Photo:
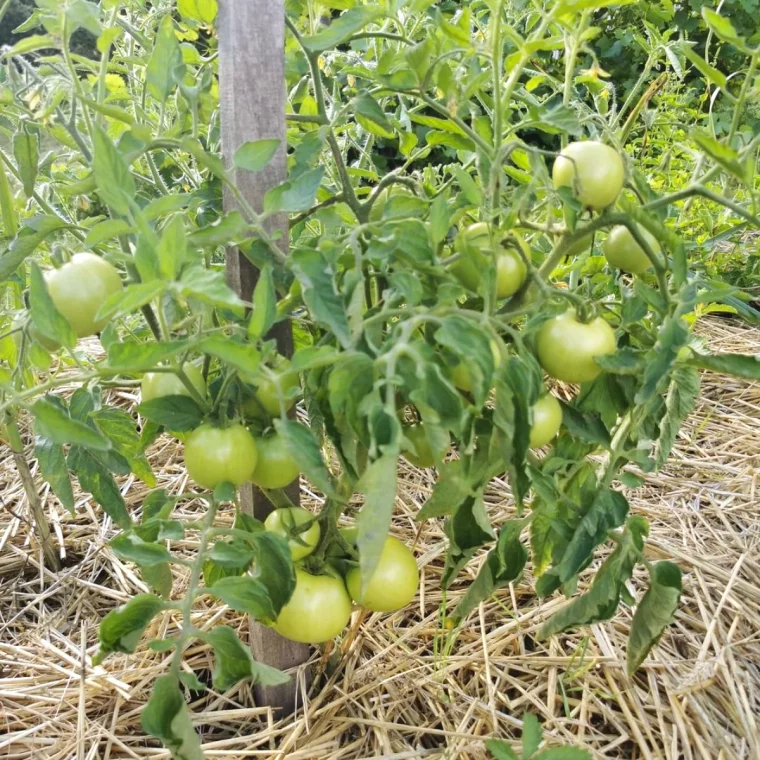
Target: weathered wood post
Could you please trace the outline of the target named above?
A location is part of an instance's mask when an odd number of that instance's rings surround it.
[[[286,179],[286,154],[284,48],[284,0],[220,0],[219,17],[220,101],[223,151],[228,168],[233,170],[232,155],[243,142],[275,138],[280,140],[280,148],[267,168],[255,174],[243,171],[236,172],[236,184],[247,201],[255,210],[262,211],[265,192]],[[251,621],[251,642],[256,660],[281,669],[288,669],[307,662],[310,647],[286,640],[268,628]],[[258,272],[238,249],[229,249],[226,261],[228,282],[243,299],[250,301]],[[292,711],[297,697],[296,677],[281,687],[256,687],[255,694],[258,702],[280,709],[280,715]],[[260,491],[246,485],[241,494],[243,508],[262,521],[273,507]],[[280,250],[288,251],[288,214],[281,214],[266,221],[269,235],[277,236]],[[274,333],[281,355],[292,355],[292,331],[289,323],[283,322],[275,327]],[[235,199],[225,191],[224,204],[227,210],[235,207]],[[299,501],[298,483],[289,494],[295,504]]]

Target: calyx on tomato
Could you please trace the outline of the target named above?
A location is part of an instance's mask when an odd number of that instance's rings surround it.
[[[316,520],[314,515],[307,510],[300,507],[292,507],[276,509],[265,518],[265,527],[267,531],[278,534],[287,539],[292,559],[296,561],[300,560],[311,554],[319,544],[321,533],[320,525]],[[308,525],[307,529],[302,527]]]
[[[172,395],[192,396],[191,392],[177,374],[168,371],[166,372],[149,372],[145,374],[141,382],[141,401],[146,402],[154,399]],[[183,371],[202,398],[206,396],[206,386],[201,369],[189,362],[185,362],[182,367]]]

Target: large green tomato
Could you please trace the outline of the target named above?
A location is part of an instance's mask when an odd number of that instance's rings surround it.
[[[185,466],[190,477],[201,487],[212,490],[222,483],[229,482],[237,486],[251,480],[256,466],[257,452],[255,441],[244,425],[234,424],[224,428],[217,428],[207,423],[198,427],[190,434],[185,443]]]
[[[406,606],[413,599],[419,584],[419,573],[413,553],[400,541],[390,536],[385,541],[377,568],[371,578],[365,594],[361,596],[361,581],[360,570],[357,566],[349,570],[346,576],[346,585],[351,596],[357,603],[373,612],[390,612]]]
[[[403,450],[404,457],[413,465],[420,468],[429,468],[442,459],[448,449],[448,444],[435,454],[428,439],[424,425],[421,423],[404,426],[403,431],[403,436],[413,445],[413,451],[408,449]]]
[[[289,601],[282,609],[272,628],[283,637],[297,642],[309,644],[318,644],[331,640],[341,633],[348,624],[352,610],[351,601],[342,579],[326,575],[315,576],[297,567],[295,589]]]
[[[538,358],[545,371],[551,376],[559,380],[570,383],[580,383],[592,381],[602,372],[601,367],[594,361],[595,357],[614,353],[616,349],[616,340],[613,328],[601,316],[586,324],[577,319],[574,309],[570,310],[543,323],[537,335],[536,343]]]
[[[287,539],[292,559],[298,561],[311,554],[319,544],[321,533],[320,526],[312,513],[300,507],[276,509],[265,518],[265,527],[267,531],[275,533]],[[309,528],[298,530],[298,528],[309,523]]]
[[[149,372],[144,375],[141,384],[141,401],[146,402],[161,397],[173,395],[192,396],[190,392],[178,375],[172,372]],[[206,392],[206,384],[201,370],[189,361],[183,364],[183,370],[192,384],[201,396],[205,398]]]
[[[574,195],[584,207],[589,207],[595,210],[601,210],[613,204],[617,198],[623,186],[625,170],[623,161],[619,153],[609,146],[597,141],[571,142],[559,155],[553,164],[552,175],[555,188],[570,187]]]
[[[257,454],[256,466],[251,480],[258,486],[265,489],[278,489],[283,488],[292,482],[298,476],[300,471],[297,462],[290,452],[284,439],[278,433],[270,436],[256,440]]]
[[[547,393],[534,404],[532,410],[533,419],[531,428],[529,444],[531,448],[543,447],[552,441],[557,434],[561,426],[563,417],[561,405],[553,395]]]
[[[454,247],[460,258],[451,266],[451,270],[461,283],[470,290],[477,291],[480,284],[483,270],[490,265],[493,245],[488,223],[480,222],[465,228],[456,237]],[[515,236],[522,251],[522,255],[513,247],[500,246],[496,254],[496,297],[502,299],[511,296],[521,287],[527,276],[527,269],[523,256],[530,260],[530,250],[522,239]]]
[[[247,405],[245,411],[255,416],[255,403],[256,400],[272,417],[279,417],[281,413],[280,402],[280,392],[278,388],[278,383],[273,379],[263,378],[256,381],[255,400]],[[294,405],[295,400],[290,394],[292,390],[299,387],[300,383],[298,374],[290,369],[290,362],[284,358],[276,367],[280,387],[285,397],[285,408],[287,412]]]
[[[58,312],[67,319],[77,336],[82,337],[92,335],[102,330],[107,320],[96,321],[95,317],[100,308],[111,295],[122,288],[121,278],[115,267],[97,255],[85,252],[76,254],[59,269],[51,270],[46,273],[45,277],[50,296]]]
[[[604,245],[604,254],[609,264],[626,272],[634,274],[641,274],[651,267],[651,262],[641,246],[636,241],[633,235],[625,225],[617,225],[611,229]],[[660,253],[660,247],[656,238],[643,227],[638,226],[638,230],[649,245],[650,249],[655,253]]]

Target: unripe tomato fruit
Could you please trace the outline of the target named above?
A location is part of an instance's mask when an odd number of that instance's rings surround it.
[[[451,266],[451,270],[460,282],[470,290],[477,291],[480,284],[483,269],[489,266],[491,261],[492,241],[489,225],[483,221],[464,228],[456,237],[454,247],[460,258]],[[496,243],[500,246],[496,253],[496,297],[502,299],[511,296],[521,287],[527,276],[527,268],[522,255],[513,248],[508,248]],[[525,258],[530,259],[530,250],[522,239],[518,237],[517,240]],[[494,232],[495,237],[500,233]]]
[[[161,397],[173,395],[192,396],[190,392],[178,375],[172,372],[149,372],[144,375],[141,384],[141,402],[146,402]],[[205,398],[206,392],[206,384],[201,370],[189,361],[183,364],[183,371],[201,396]]]
[[[623,186],[625,173],[623,159],[612,147],[597,141],[572,142],[560,152],[552,168],[552,177],[555,188],[566,186],[571,188],[574,195],[584,207],[589,207],[595,210],[601,210],[613,204],[617,198]]]
[[[452,368],[451,373],[453,384],[459,389],[466,392],[471,393],[473,389],[471,376],[469,368],[465,362],[460,362]],[[498,345],[495,341],[491,341],[490,343],[495,369],[501,365],[502,357]]]
[[[530,435],[529,446],[533,448],[543,447],[552,441],[557,434],[561,426],[563,417],[561,404],[552,394],[547,393],[538,400],[532,407],[533,418]]]
[[[373,612],[390,612],[406,606],[413,599],[419,584],[419,573],[414,556],[407,546],[390,535],[385,541],[377,568],[371,578],[365,594],[361,596],[361,581],[360,570],[357,566],[349,570],[346,576],[347,589],[356,603]]]
[[[262,378],[256,380],[255,400],[246,404],[244,410],[252,416],[257,416],[256,400],[272,417],[279,417],[281,413],[280,402],[280,396],[277,383],[274,379]],[[285,399],[285,410],[288,411],[295,404],[295,398],[288,396],[292,390],[300,386],[299,375],[290,369],[290,362],[284,358],[275,368],[278,374],[279,384]]]
[[[251,480],[256,466],[257,452],[255,441],[244,425],[234,424],[224,428],[218,428],[206,423],[196,428],[188,437],[185,443],[185,465],[189,475],[195,483],[204,488],[212,490],[222,483],[228,482],[238,486]]]
[[[263,489],[278,489],[283,488],[292,482],[300,473],[297,462],[290,452],[284,439],[278,434],[256,439],[257,461],[251,481]]]
[[[604,255],[610,265],[632,274],[641,274],[651,267],[651,262],[641,246],[637,243],[633,235],[625,225],[617,225],[611,229],[604,245]],[[656,238],[647,230],[639,225],[638,230],[649,245],[650,249],[655,253],[660,253],[660,247]]]
[[[50,296],[57,310],[70,324],[75,334],[79,337],[92,335],[102,330],[107,320],[96,321],[95,317],[100,308],[111,295],[122,288],[121,278],[117,270],[109,263],[95,254],[85,252],[76,254],[60,268],[46,272],[45,278]]]
[[[595,357],[614,353],[616,349],[616,341],[614,329],[603,319],[599,316],[588,324],[578,321],[574,308],[543,323],[539,330],[536,341],[538,359],[545,371],[551,376],[559,380],[570,383],[580,383],[592,381],[602,372],[601,367],[594,361]]]
[[[287,539],[293,561],[297,561],[311,554],[319,543],[321,532],[319,523],[315,520],[313,514],[299,507],[276,509],[265,518],[265,527],[267,531],[277,534]],[[298,531],[297,528],[311,522],[308,528]]]
[[[297,642],[309,644],[318,644],[331,640],[342,632],[348,623],[351,613],[351,601],[342,579],[327,575],[315,576],[297,567],[295,571],[296,583],[294,591],[289,601],[282,609],[272,628],[282,636]]]
[[[448,445],[439,452],[437,458],[435,455],[426,434],[425,428],[423,423],[418,423],[404,426],[403,431],[403,436],[414,446],[414,452],[408,449],[404,449],[403,454],[408,461],[415,466],[421,468],[429,468],[442,459],[448,449]]]

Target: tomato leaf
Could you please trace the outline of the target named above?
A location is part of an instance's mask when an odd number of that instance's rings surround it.
[[[261,354],[253,345],[234,342],[228,339],[216,338],[207,338],[199,344],[198,349],[204,353],[219,358],[225,363],[247,374],[254,374],[259,365],[261,360]]]
[[[108,366],[113,369],[117,369],[132,372],[140,372],[151,371],[167,360],[187,349],[187,341],[176,341],[168,343],[117,343],[108,348]]]
[[[143,283],[134,283],[112,294],[102,305],[96,315],[96,320],[100,321],[106,319],[111,320],[127,315],[139,309],[158,298],[165,290],[166,284],[162,281],[157,279]]]
[[[493,739],[488,739],[485,743],[486,748],[495,760],[521,760],[515,752],[514,752],[506,741]]]
[[[193,430],[200,425],[203,420],[203,413],[196,402],[191,397],[180,395],[169,395],[144,402],[137,407],[137,412],[149,420],[171,431],[182,432]]]
[[[164,545],[153,542],[145,541],[135,533],[126,532],[118,535],[110,540],[110,546],[119,557],[144,567],[171,561],[171,555]]]
[[[265,265],[260,271],[253,295],[253,307],[248,326],[248,338],[255,340],[266,335],[274,323],[277,317],[276,304],[277,298],[272,275],[272,269],[271,265]]]
[[[201,228],[191,233],[188,237],[188,242],[194,247],[213,247],[241,242],[249,235],[250,227],[238,210],[233,210],[221,217],[212,224]]]
[[[521,739],[523,755],[523,760],[530,760],[538,748],[542,740],[543,728],[538,719],[533,714],[527,713],[523,717],[522,735]]]
[[[171,595],[173,580],[170,564],[166,562],[140,568],[140,577],[151,589],[154,592],[164,599],[168,599]]]
[[[643,404],[650,400],[658,391],[664,378],[670,370],[676,359],[681,348],[686,345],[690,334],[688,328],[682,319],[667,317],[663,322],[658,332],[657,341],[651,353],[649,361],[643,375],[642,384],[635,397],[635,403]]]
[[[662,561],[655,564],[652,568],[649,588],[638,605],[634,614],[629,635],[627,653],[627,672],[631,676],[642,663],[651,649],[657,642],[668,625],[672,622],[679,603],[682,587],[681,571],[678,566],[668,561]]]
[[[177,9],[182,16],[195,20],[207,25],[212,23],[216,17],[218,10],[217,0],[178,0],[177,5]]]
[[[731,375],[750,380],[760,380],[760,354],[750,355],[725,353],[721,354],[706,354],[693,352],[687,361],[691,366],[723,374]]]
[[[192,297],[211,305],[229,309],[242,317],[244,304],[233,290],[227,285],[224,273],[220,271],[209,270],[201,266],[192,266],[184,270],[177,286],[180,293],[184,296]]]
[[[62,446],[55,443],[43,435],[37,434],[35,438],[35,456],[39,464],[41,476],[49,484],[61,503],[70,513],[74,515],[75,501],[68,467]]]
[[[488,599],[498,589],[508,585],[519,577],[527,561],[528,554],[520,539],[523,524],[521,520],[509,520],[501,526],[497,545],[490,550],[475,580],[471,582],[451,616],[458,622],[462,621],[482,602]]]
[[[215,656],[215,664],[212,674],[214,687],[222,692],[226,691],[242,680],[250,680],[268,686],[272,686],[288,682],[291,677],[274,668],[254,661],[249,646],[244,645],[240,640],[235,630],[228,626],[220,625],[202,637],[206,641],[213,647]]]
[[[162,102],[166,100],[174,87],[175,83],[182,78],[184,70],[182,55],[174,28],[174,22],[170,13],[163,17],[159,25],[152,53],[148,62],[146,70],[145,81],[148,91],[157,101]]]
[[[129,223],[119,219],[107,219],[97,224],[90,229],[85,239],[85,244],[89,247],[95,247],[111,239],[135,232]]]
[[[159,678],[155,681],[151,696],[142,713],[141,722],[143,730],[148,734],[158,739],[170,750],[173,760],[203,760],[204,756],[201,747],[200,739],[195,730],[186,704],[175,677],[168,675]]]
[[[135,184],[127,162],[106,133],[100,126],[93,126],[93,143],[94,153],[92,163],[93,173],[97,186],[98,193],[104,202],[117,213],[123,215],[127,214],[136,195]]]
[[[325,496],[336,496],[336,491],[332,477],[324,463],[318,442],[309,428],[295,421],[276,419],[274,423],[277,431],[284,439],[291,455],[296,460],[301,471]]]
[[[390,525],[396,493],[398,451],[396,443],[396,449],[390,448],[384,454],[369,465],[356,488],[365,495],[364,503],[357,519],[357,546],[359,551],[361,578],[361,594],[365,593],[368,584],[377,566]]]
[[[624,523],[629,511],[628,500],[620,493],[613,490],[604,490],[598,493],[576,527],[560,559],[551,570],[541,575],[536,584],[536,593],[540,596],[547,596],[574,577],[591,559],[594,549],[606,540],[610,530],[620,527]]]
[[[358,6],[350,9],[336,19],[332,20],[330,24],[315,35],[305,38],[302,43],[311,51],[319,52],[339,45],[373,21],[384,15],[384,11],[377,7],[365,6]]]
[[[113,520],[122,528],[128,528],[131,524],[131,518],[122,495],[110,472],[88,451],[78,446],[71,449],[67,459],[70,470],[75,473],[83,490],[91,493],[94,499]]]
[[[108,613],[101,623],[99,629],[99,635],[100,648],[97,658],[99,663],[109,654],[113,652],[130,653],[134,652],[146,628],[156,614],[164,608],[164,604],[161,599],[151,594],[141,594],[130,599],[127,603]]]
[[[453,515],[470,493],[469,486],[463,475],[461,460],[446,461],[439,470],[439,476],[428,499],[421,508],[416,518],[419,521]]]
[[[271,161],[280,145],[281,141],[273,138],[271,139],[262,139],[255,141],[248,141],[239,146],[235,152],[233,158],[233,162],[235,166],[241,169],[252,172],[258,172],[265,168]]]
[[[72,444],[99,451],[107,451],[112,448],[111,442],[98,431],[80,421],[71,418],[68,413],[57,404],[44,398],[37,400],[31,409],[35,417],[35,426],[39,433],[51,441],[58,444]]]
[[[695,407],[700,388],[700,375],[694,367],[678,365],[674,370],[665,399],[665,413],[660,421],[655,464],[657,469],[661,468],[670,455],[681,425],[691,413]]]
[[[271,214],[281,212],[297,213],[309,210],[314,203],[315,197],[319,189],[324,172],[323,167],[315,167],[272,188],[266,194],[264,200],[264,212]]]
[[[573,627],[590,624],[611,618],[618,606],[623,586],[631,577],[635,565],[642,556],[644,541],[649,529],[646,520],[640,516],[634,516],[629,519],[625,530],[616,549],[605,561],[597,573],[589,590],[572,600],[553,615],[538,630],[538,638],[543,640],[555,634]]]
[[[300,249],[293,252],[290,263],[293,271],[301,284],[304,301],[314,319],[324,325],[333,332],[344,349],[351,348],[350,334],[344,305],[335,284],[333,269],[328,264],[323,254],[315,250]]]
[[[29,198],[33,195],[38,168],[39,158],[39,138],[37,134],[22,128],[13,137],[13,151],[25,195]]]

